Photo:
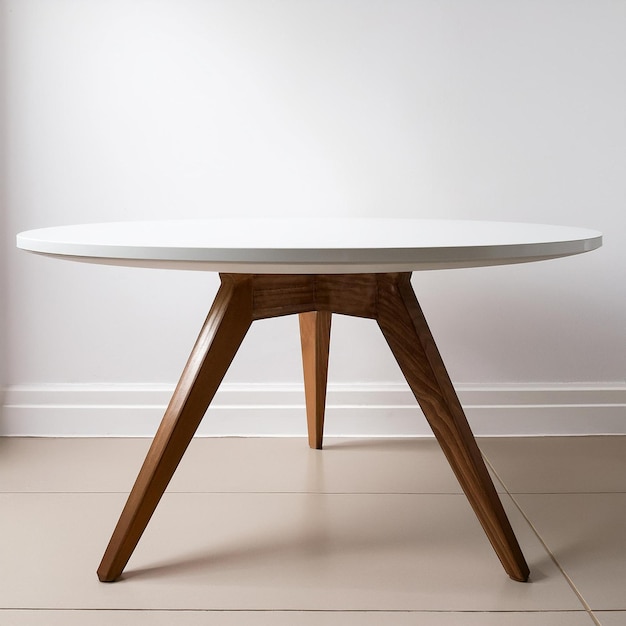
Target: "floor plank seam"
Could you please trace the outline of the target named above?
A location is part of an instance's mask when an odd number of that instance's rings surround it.
[[[489,460],[485,457],[485,461],[494,475],[506,491],[512,502],[529,526],[537,538],[548,554],[550,558],[566,580],[570,587],[581,603],[589,616],[597,626],[602,626],[595,616],[590,606],[586,601],[574,582],[561,565],[535,526],[526,514],[521,505],[514,496],[508,489],[496,470]],[[532,494],[536,496],[541,494]]]
[[[198,608],[189,609],[183,608],[133,608],[97,607],[76,608],[60,607],[0,607],[0,613],[9,611],[18,612],[121,612],[144,613],[291,613],[339,614],[356,614],[373,613],[386,614],[390,613],[397,614],[427,614],[476,615],[489,614],[496,615],[519,614],[571,614],[575,615],[589,613],[583,609],[544,609],[518,610],[514,609],[508,610],[449,610],[443,609],[439,610],[433,609],[424,610],[418,609],[301,609],[259,608],[255,609],[245,608],[240,609]]]

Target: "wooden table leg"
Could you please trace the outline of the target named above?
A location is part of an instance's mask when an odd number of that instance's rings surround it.
[[[149,451],[115,529],[98,570],[98,578],[104,582],[114,581],[120,576],[147,525],[224,376],[252,321],[251,280],[238,280],[226,277],[223,282],[190,356]]]
[[[331,313],[327,311],[313,311],[299,314],[304,377],[309,447],[316,449],[322,449],[327,382],[331,321]]]
[[[253,320],[298,313],[300,318],[310,446],[321,449],[322,442],[331,314],[336,313],[376,319],[459,482],[509,576],[518,581],[527,581],[529,571],[437,348],[410,284],[410,273],[389,274],[277,276],[224,274],[217,296],[192,352],[110,541],[98,571],[100,581],[114,581],[119,577],[139,540],[245,335]]]
[[[511,578],[518,581],[527,581],[529,570],[481,455],[431,333],[410,284],[410,273],[395,276],[386,275],[379,277],[378,323],[409,385],[420,405],[438,441],[504,568]]]

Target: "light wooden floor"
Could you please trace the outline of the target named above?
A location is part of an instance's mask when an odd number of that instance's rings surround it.
[[[567,438],[484,439],[479,442],[498,482],[506,509],[531,567],[531,582],[524,584],[508,580],[433,440],[328,440],[324,451],[309,450],[304,439],[195,439],[119,583],[100,584],[94,573],[149,442],[142,439],[0,439],[0,622],[3,626],[106,625],[290,625],[551,626],[625,625],[626,615],[626,437]]]

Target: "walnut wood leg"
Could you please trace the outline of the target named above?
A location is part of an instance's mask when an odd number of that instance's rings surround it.
[[[521,581],[527,580],[529,571],[433,339],[410,284],[410,273],[333,275],[222,275],[222,285],[192,352],[108,546],[97,574],[101,581],[112,581],[118,578],[126,565],[248,329],[253,320],[298,313],[300,318],[310,446],[321,449],[322,443],[331,313],[336,313],[376,319],[409,384],[498,556],[511,578]]]
[[[314,311],[299,314],[304,377],[309,446],[314,449],[322,449],[327,380],[331,321],[331,313],[327,311]]]
[[[110,541],[98,570],[98,576],[101,581],[111,582],[119,577],[137,544],[221,382],[252,321],[251,281],[245,278],[241,279],[225,276],[219,291],[186,365],[169,405]]]
[[[377,321],[400,367],[423,411],[433,431],[504,568],[511,578],[518,581],[527,581],[529,570],[483,460],[438,350],[410,284],[410,274],[395,275],[381,275],[379,282],[378,310]]]

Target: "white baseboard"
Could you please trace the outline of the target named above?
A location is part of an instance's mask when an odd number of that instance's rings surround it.
[[[0,426],[0,436],[125,437],[153,436],[173,390],[173,386],[132,384],[120,385],[49,385],[5,387]],[[626,434],[626,385],[603,384],[593,385],[564,384],[560,385],[457,385],[457,391],[476,436],[524,436]],[[306,432],[303,389],[298,385],[224,384],[217,394],[198,431],[199,436],[304,436]],[[403,384],[330,384],[328,389],[325,434],[331,436],[379,437],[433,436],[409,389]]]

